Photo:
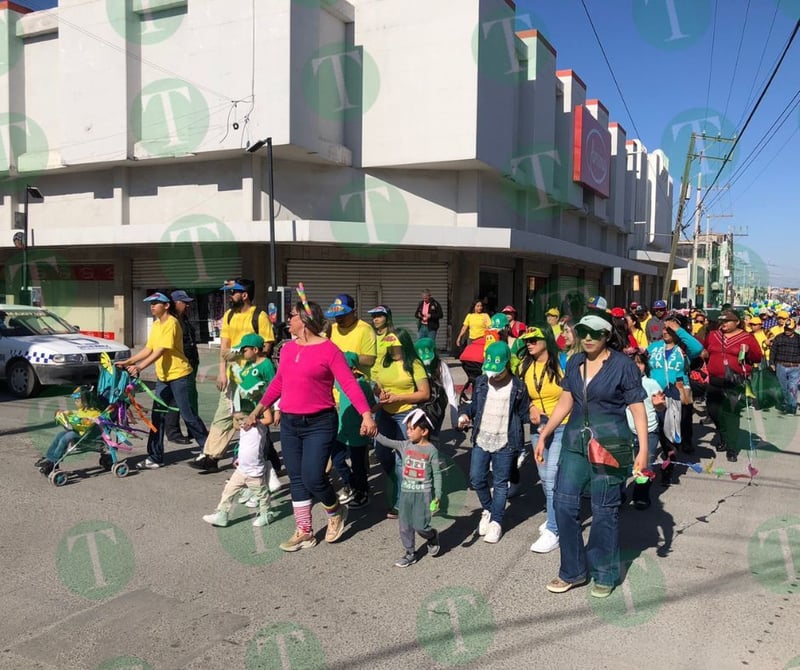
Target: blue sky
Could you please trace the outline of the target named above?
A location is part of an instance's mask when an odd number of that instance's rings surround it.
[[[664,148],[671,159],[670,170],[678,191],[688,145],[689,126],[678,132],[680,120],[708,116],[706,133],[717,134],[715,117],[723,116],[723,135],[739,133],[800,16],[800,0],[584,0],[633,118],[628,116],[580,0],[517,0],[518,29],[530,19],[556,48],[558,69],[573,69],[586,82],[590,98],[599,98],[628,133],[628,139],[638,135],[648,149]],[[737,145],[733,163],[716,184],[722,186],[735,179],[727,191],[711,191],[706,200],[711,216],[732,214],[733,218],[711,218],[712,231],[726,232],[732,227],[749,234],[737,239],[737,247],[747,247],[755,265],[759,256],[768,268],[773,285],[800,287],[798,214],[800,199],[796,154],[800,148],[800,108],[796,108],[762,153],[737,178],[736,169],[744,165],[749,154],[763,145],[762,137],[800,90],[800,38],[798,34],[770,88]],[[721,162],[706,161],[704,180],[709,185]],[[708,147],[708,154],[723,146],[718,143]],[[677,142],[669,141],[677,132]],[[694,206],[687,213],[693,216]]]
[[[800,0],[585,0],[631,115],[626,110],[607,67],[580,0],[517,0],[518,29],[539,28],[558,52],[558,69],[574,69],[587,84],[589,98],[599,98],[632,138],[638,136],[649,150],[663,148],[670,157],[676,196],[688,146],[689,120],[701,119],[707,134],[729,136],[739,133],[800,16]],[[798,35],[766,95],[738,143],[734,160],[717,182],[718,187],[732,182],[729,189],[710,192],[706,199],[713,232],[726,232],[731,228],[748,235],[737,238],[737,247],[748,249],[754,266],[760,259],[767,267],[773,285],[800,287],[798,213],[800,202],[795,155],[800,147],[800,108],[796,108],[766,147],[762,138],[800,90],[800,39]],[[717,171],[720,161],[706,161],[702,171],[707,186]],[[57,5],[56,0],[22,0],[36,10]],[[718,143],[706,146],[706,155],[722,155],[729,145]],[[759,147],[763,149],[746,169],[736,172]],[[696,162],[693,175],[702,168]],[[733,218],[712,218],[731,214]]]

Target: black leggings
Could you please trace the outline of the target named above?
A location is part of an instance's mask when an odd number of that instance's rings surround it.
[[[738,445],[741,411],[744,401],[744,387],[726,384],[724,379],[711,377],[706,391],[707,408],[708,414],[720,434],[721,442],[727,450],[735,453],[739,451]]]

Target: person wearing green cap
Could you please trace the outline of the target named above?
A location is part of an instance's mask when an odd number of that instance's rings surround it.
[[[475,490],[482,507],[478,533],[487,543],[497,543],[502,535],[502,526],[508,494],[512,465],[524,447],[524,426],[529,420],[530,399],[524,382],[511,374],[510,367],[511,352],[506,342],[499,341],[491,344],[486,349],[481,375],[475,381],[472,402],[464,406],[458,421],[459,429],[473,428],[472,439],[473,446],[470,462],[470,485]],[[493,474],[493,487],[490,492],[488,477],[490,466]]]

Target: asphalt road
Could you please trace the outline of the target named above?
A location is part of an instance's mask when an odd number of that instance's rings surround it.
[[[189,447],[168,446],[169,467],[118,478],[97,468],[97,454],[78,455],[66,463],[69,484],[56,489],[31,466],[57,430],[51,419],[55,408],[67,406],[67,387],[28,401],[14,400],[0,389],[0,450],[3,454],[0,537],[0,668],[86,668],[225,669],[517,667],[588,668],[800,668],[800,457],[800,418],[754,412],[753,427],[767,441],[758,443],[755,479],[729,477],[746,473],[746,459],[718,474],[681,470],[671,488],[656,487],[656,503],[644,513],[626,507],[621,514],[624,582],[606,601],[591,599],[587,587],[553,596],[543,586],[558,573],[558,552],[539,556],[528,551],[544,518],[542,493],[530,458],[523,467],[523,492],[509,503],[503,540],[490,546],[475,535],[478,518],[476,495],[466,489],[469,453],[462,434],[444,432],[446,504],[436,522],[444,551],[436,558],[425,555],[408,570],[392,566],[402,554],[395,521],[386,519],[382,476],[372,467],[373,502],[367,509],[351,512],[343,541],[286,555],[276,547],[294,531],[286,490],[274,499],[282,517],[263,530],[251,527],[252,510],[238,505],[231,526],[215,530],[200,519],[215,508],[229,470],[202,476],[187,466]],[[217,397],[210,381],[201,388],[201,415],[210,419]],[[709,429],[698,423],[699,447],[694,460],[709,465]],[[323,511],[316,506],[314,524],[322,539]],[[141,444],[128,460],[144,458]]]

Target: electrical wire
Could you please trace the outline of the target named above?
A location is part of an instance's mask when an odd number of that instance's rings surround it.
[[[800,19],[798,19],[778,61],[775,66],[766,84],[760,94],[749,114],[744,124],[734,140],[718,171],[697,205],[697,207],[701,207],[708,196],[708,194],[719,179],[722,173],[759,107],[776,76],[784,60],[786,55],[800,28]]]
[[[740,126],[752,100],[752,96],[764,58],[774,27],[781,0],[776,0],[774,9],[767,36],[763,44],[762,50],[750,88],[746,98],[746,102],[741,116],[737,122],[736,127]]]
[[[748,0],[745,10],[745,14],[739,41],[735,60],[733,68],[733,73],[730,84],[722,117],[723,119],[727,118],[727,113],[738,70],[739,61],[747,25],[751,3],[751,0]]]

